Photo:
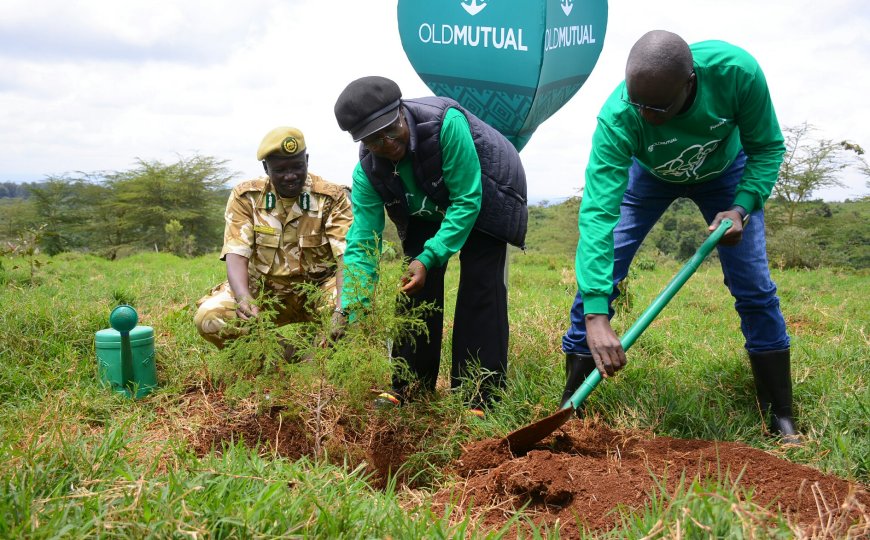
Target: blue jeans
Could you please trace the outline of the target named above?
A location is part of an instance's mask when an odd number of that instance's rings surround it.
[[[733,164],[718,178],[699,184],[672,184],[659,180],[635,163],[630,167],[628,186],[621,204],[619,221],[614,231],[614,285],[610,300],[609,316],[613,317],[612,301],[620,295],[617,286],[627,275],[629,266],[644,238],[673,201],[681,197],[689,198],[698,206],[705,220],[710,223],[718,212],[728,209],[733,203],[736,187],[742,176],[746,160],[742,151]],[[717,249],[724,276],[724,282],[735,299],[735,308],[740,317],[746,348],[750,353],[787,349],[790,343],[775,286],[770,276],[767,256],[763,209],[756,209],[744,230],[741,242],[735,246],[718,246]],[[566,353],[589,354],[584,317],[582,296],[578,291],[570,313],[571,325],[563,337],[562,349]]]

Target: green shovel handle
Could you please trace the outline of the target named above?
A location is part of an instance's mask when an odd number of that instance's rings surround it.
[[[621,338],[621,344],[624,350],[628,350],[693,274],[714,248],[728,229],[732,226],[732,220],[727,218],[722,220],[716,230],[712,232],[696,252],[651,304]],[[576,410],[586,399],[603,378],[596,368],[585,380],[566,403],[563,409],[570,407]]]

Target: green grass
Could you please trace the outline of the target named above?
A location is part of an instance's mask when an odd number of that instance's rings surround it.
[[[438,510],[430,495],[454,482],[448,466],[468,441],[501,435],[555,411],[565,378],[560,342],[574,294],[573,263],[568,253],[511,253],[510,317],[511,328],[509,384],[501,405],[482,422],[465,421],[458,397],[442,393],[439,399],[407,407],[398,416],[372,418],[363,408],[369,386],[388,383],[384,327],[373,327],[312,364],[281,371],[287,395],[305,395],[294,405],[301,410],[320,399],[345,416],[349,431],[379,420],[415,449],[396,475],[411,487],[376,489],[356,457],[331,454],[291,461],[235,442],[219,453],[198,457],[177,427],[189,422],[180,398],[191,386],[216,384],[233,371],[219,361],[216,349],[197,336],[192,320],[195,300],[224,278],[224,268],[214,255],[189,260],[151,252],[112,262],[82,254],[61,254],[37,270],[34,280],[21,260],[4,259],[0,308],[0,538],[102,537],[107,538],[181,537],[248,538],[301,537],[376,538],[436,538],[501,537],[508,531],[479,531],[471,522],[451,523],[451,508]],[[792,337],[796,412],[808,439],[804,447],[782,450],[761,431],[738,319],[717,265],[704,265],[631,349],[629,365],[620,375],[600,384],[586,404],[613,429],[646,429],[665,436],[740,441],[864,485],[870,483],[870,410],[867,273],[826,270],[773,270]],[[659,493],[649,508],[627,515],[609,537],[640,538],[660,524],[660,538],[693,527],[689,515],[725,537],[790,533],[781,518],[744,500],[735,514],[734,486],[721,482],[686,485],[676,493]],[[141,323],[155,328],[160,389],[148,399],[134,402],[112,394],[97,383],[93,333],[108,326],[108,312],[121,301],[136,306]],[[679,268],[678,263],[646,254],[628,282],[630,301],[613,321],[617,332],[624,332]],[[263,406],[263,380],[252,378],[237,398]],[[446,320],[450,328],[458,271],[450,266]],[[529,537],[555,537],[559,532],[525,526]]]
[[[0,507],[0,535],[6,538],[39,538],[96,536],[126,538],[161,538],[190,535],[232,538],[302,536],[328,538],[353,537],[383,537],[403,532],[418,538],[449,537],[469,524],[450,525],[445,518],[422,509],[419,515],[409,515],[401,506],[393,488],[375,492],[359,469],[349,470],[304,459],[294,462],[259,457],[241,445],[229,446],[220,457],[192,458],[179,449],[176,466],[171,472],[157,472],[155,464],[140,468],[138,463],[123,458],[123,450],[129,442],[125,426],[119,426],[104,436],[103,443],[89,448],[84,442],[67,444],[56,453],[38,452],[21,463],[18,475],[4,478]]]

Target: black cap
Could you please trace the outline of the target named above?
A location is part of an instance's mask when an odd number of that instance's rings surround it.
[[[358,141],[388,126],[398,118],[401,95],[401,91],[395,82],[387,78],[376,76],[368,76],[356,80],[347,85],[338,98],[334,108],[334,112],[338,123],[341,129],[350,133],[354,141]]]

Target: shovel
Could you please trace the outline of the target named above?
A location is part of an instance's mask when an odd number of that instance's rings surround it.
[[[711,234],[690,259],[621,338],[621,345],[626,352],[641,334],[651,323],[703,262],[733,223],[728,218],[722,220],[717,229]],[[512,432],[505,437],[513,454],[527,452],[532,446],[546,437],[568,421],[602,379],[597,369],[590,374],[559,411],[543,419]]]

